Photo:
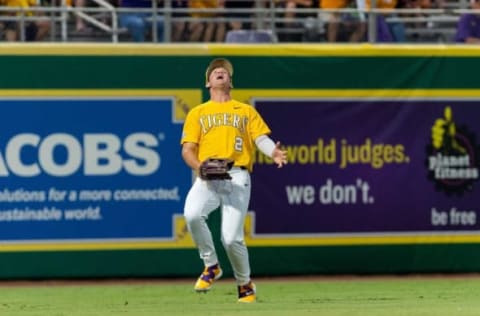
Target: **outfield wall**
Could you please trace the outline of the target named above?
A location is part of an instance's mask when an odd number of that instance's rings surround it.
[[[480,48],[463,46],[278,45],[274,46],[224,45],[7,45],[0,50],[0,96],[3,115],[0,130],[0,279],[123,277],[180,277],[197,275],[202,266],[182,216],[183,203],[193,176],[181,159],[179,142],[183,120],[188,110],[209,97],[204,85],[206,64],[214,57],[228,57],[235,65],[233,97],[254,105],[272,128],[272,138],[283,142],[289,156],[289,165],[278,171],[266,157],[257,154],[254,168],[251,206],[245,229],[254,275],[371,273],[472,272],[480,271],[478,206],[480,201],[479,183],[480,81],[476,78],[480,65]],[[217,211],[209,220],[217,241],[220,217]],[[226,273],[232,275],[222,248],[217,244]]]

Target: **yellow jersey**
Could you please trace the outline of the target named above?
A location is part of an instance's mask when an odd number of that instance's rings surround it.
[[[4,1],[0,1],[0,5],[1,4],[11,7],[17,7],[28,8],[37,4],[37,0],[2,0]],[[32,15],[32,12],[27,10],[26,15]],[[19,15],[22,13],[18,12],[17,14]],[[13,12],[10,12],[11,15],[13,15]]]
[[[5,0],[2,2],[6,4],[5,5],[13,7],[26,7],[33,6],[37,4],[37,1],[35,0]]]
[[[220,8],[219,5],[218,0],[190,0],[188,3],[190,8],[195,9],[211,9]],[[215,16],[216,14],[212,12],[204,13],[199,12],[190,13],[192,17],[208,17]]]
[[[394,9],[396,6],[398,1],[396,0],[377,0],[376,3],[376,8],[381,9]],[[366,8],[370,8],[370,0],[366,0]]]
[[[250,105],[234,100],[222,103],[211,101],[204,103],[193,108],[187,115],[183,128],[181,144],[189,142],[198,144],[198,158],[201,162],[208,158],[224,158],[234,160],[234,166],[245,167],[251,172],[253,167],[253,155],[255,148],[255,139],[262,135],[269,135],[271,131],[255,108]]]

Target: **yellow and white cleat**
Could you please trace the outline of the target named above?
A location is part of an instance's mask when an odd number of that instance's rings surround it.
[[[213,282],[217,280],[222,276],[223,272],[218,263],[214,265],[209,267],[206,267],[196,282],[194,287],[195,291],[200,292],[206,292],[212,288]]]
[[[238,287],[238,302],[241,303],[254,303],[256,300],[256,289],[255,284],[251,281],[245,285],[239,286]]]

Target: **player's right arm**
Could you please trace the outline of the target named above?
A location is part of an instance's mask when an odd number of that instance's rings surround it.
[[[201,164],[201,163],[198,158],[198,144],[191,142],[184,142],[182,146],[182,157],[187,165],[196,172],[198,171]]]
[[[182,157],[185,162],[190,168],[196,172],[198,171],[201,163],[198,158],[200,137],[200,130],[198,108],[194,108],[188,113],[184,123],[181,141],[182,149]]]

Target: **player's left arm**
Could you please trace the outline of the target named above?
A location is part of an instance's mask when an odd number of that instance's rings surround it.
[[[287,151],[283,150],[279,141],[276,144],[268,135],[261,135],[255,139],[255,143],[258,149],[263,153],[272,159],[276,163],[278,168],[284,167],[283,165],[287,164]]]
[[[250,131],[253,138],[258,149],[267,156],[273,159],[273,160],[277,165],[278,168],[280,168],[287,163],[287,151],[283,150],[280,142],[275,143],[268,135],[271,133],[270,129],[255,108],[250,107],[251,112]]]
[[[287,164],[287,151],[285,150],[281,147],[281,144],[278,140],[275,145],[275,148],[272,154],[272,158],[275,163],[276,163],[278,168],[280,168],[284,165]]]

